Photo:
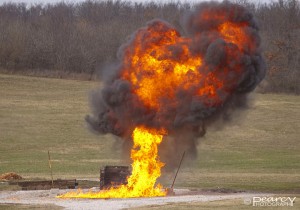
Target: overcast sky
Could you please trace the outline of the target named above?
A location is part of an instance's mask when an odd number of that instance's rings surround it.
[[[63,1],[66,2],[82,2],[86,0],[0,0],[0,4],[3,4],[5,2],[17,2],[17,3],[21,2],[30,3],[28,4],[35,3],[54,3]],[[124,1],[133,2],[143,2],[152,1],[150,0],[126,0]],[[171,0],[155,0],[153,1],[162,2],[167,2]],[[180,0],[178,1],[185,2],[183,1],[187,2],[187,0]],[[191,1],[196,1],[200,2],[202,0],[193,0]],[[176,1],[178,0],[174,0]],[[189,0],[188,2],[190,2]]]
[[[0,5],[1,5],[6,2],[12,2],[17,3],[24,2],[28,4],[39,3],[54,3],[63,1],[61,0],[0,0]],[[276,1],[278,0],[247,0],[250,2],[267,2]],[[204,1],[206,0],[178,0],[181,2],[199,2]],[[152,0],[126,0],[124,1],[133,2],[145,2],[150,1]],[[152,1],[160,2],[177,2],[177,0],[154,0]],[[82,2],[86,0],[84,0],[65,0],[65,2]]]

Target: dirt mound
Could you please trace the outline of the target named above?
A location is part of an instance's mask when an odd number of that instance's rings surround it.
[[[10,173],[5,173],[0,175],[0,180],[21,180],[22,178],[21,176],[13,172],[8,172]]]

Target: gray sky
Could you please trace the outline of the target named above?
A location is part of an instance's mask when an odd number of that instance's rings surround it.
[[[2,4],[6,2],[17,2],[15,3],[23,2],[31,4],[32,3],[54,3],[63,1],[61,0],[0,0],[0,4]],[[147,2],[148,0],[126,0],[124,1],[133,2]],[[84,0],[63,0],[66,2],[82,2],[86,0]],[[167,2],[171,0],[155,0],[153,1],[162,2]],[[178,0],[183,2],[187,0]],[[202,1],[200,0],[192,0],[195,1]],[[152,0],[149,0],[150,1]]]
[[[29,4],[38,3],[54,3],[63,1],[61,0],[0,0],[0,5],[1,5],[6,2],[12,2],[17,3],[24,2]],[[265,2],[269,2],[276,1],[278,0],[247,0],[250,2],[261,2],[259,3]],[[178,0],[181,2],[200,2],[205,0]],[[145,2],[150,1],[152,0],[126,0],[124,1],[133,2]],[[152,1],[160,2],[173,2],[171,1],[177,2],[177,0],[154,0]],[[65,0],[65,2],[82,2],[86,0],[84,0]]]

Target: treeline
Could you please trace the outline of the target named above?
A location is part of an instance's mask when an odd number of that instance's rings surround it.
[[[181,31],[180,18],[184,12],[192,9],[194,5],[180,2],[158,3],[151,2],[145,3],[135,3],[123,1],[93,1],[89,0],[81,3],[65,3],[28,5],[24,3],[6,3],[0,6],[0,65],[1,71],[18,72],[25,74],[30,74],[61,77],[79,75],[85,79],[93,79],[98,69],[107,64],[116,60],[116,53],[120,45],[125,42],[129,35],[139,27],[144,26],[146,22],[155,18],[160,18],[166,20]],[[257,18],[260,25],[265,57],[267,62],[268,68],[267,78],[260,89],[264,91],[280,91],[296,93],[300,93],[300,6],[298,0],[281,0],[267,4],[254,4],[241,0],[237,3],[243,4],[252,11]]]

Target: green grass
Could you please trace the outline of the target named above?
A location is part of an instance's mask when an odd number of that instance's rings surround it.
[[[300,133],[300,96],[287,95],[257,94],[256,99],[251,109],[247,110],[243,115],[243,119],[236,124],[233,123],[221,130],[210,129],[200,145],[198,150],[199,154],[198,159],[194,167],[182,172],[177,184],[206,188],[228,188],[252,190],[274,191],[300,191],[300,143],[299,139]]]
[[[266,209],[264,208],[271,209],[281,210],[288,209],[300,209],[299,194],[295,194],[297,195],[280,195],[285,197],[289,196],[292,198],[296,197],[295,204],[294,202],[293,207],[289,206],[279,207],[281,206],[271,207],[255,207],[251,205],[248,205],[244,204],[244,200],[242,199],[225,200],[217,201],[203,202],[181,203],[172,203],[164,205],[154,205],[142,207],[132,208],[129,209],[134,210],[181,210],[185,209],[192,210],[212,210],[216,209],[225,210],[252,210],[257,208],[260,209]],[[280,196],[275,196],[277,197],[281,196],[279,195]]]
[[[123,164],[121,156],[121,147],[115,144],[116,140],[110,135],[98,136],[89,132],[85,126],[84,118],[89,112],[88,96],[90,91],[99,87],[100,83],[94,82],[30,77],[0,74],[0,174],[13,171],[27,178],[50,178],[47,151],[50,150],[51,154],[54,178],[99,178],[99,168],[108,164]],[[176,182],[176,187],[203,188],[224,188],[261,191],[292,192],[300,192],[300,97],[292,95],[268,94],[256,94],[254,102],[250,109],[238,115],[236,119],[221,129],[210,127],[198,147],[199,154],[196,161],[182,168]],[[175,173],[166,174],[159,180],[168,187]]]
[[[48,160],[47,152],[49,149],[53,160],[53,171],[55,177],[84,175],[97,175],[100,165],[107,163],[119,163],[118,154],[113,155],[111,149],[113,142],[109,136],[101,137],[93,135],[86,129],[84,119],[85,115],[89,113],[88,98],[89,91],[97,87],[97,83],[77,81],[16,76],[0,75],[0,83],[1,87],[0,92],[1,97],[0,106],[0,173],[12,171],[16,172],[26,177],[49,177]]]

